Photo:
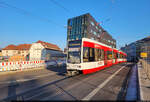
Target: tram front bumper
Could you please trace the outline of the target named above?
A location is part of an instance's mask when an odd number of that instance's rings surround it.
[[[67,64],[67,70],[81,70],[81,64]]]

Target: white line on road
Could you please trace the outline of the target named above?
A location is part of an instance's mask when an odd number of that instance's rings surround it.
[[[95,89],[81,100],[89,100],[102,88],[115,76],[116,76],[117,73],[118,75],[119,71],[120,71],[126,66],[126,65],[122,67],[112,75],[108,78],[101,84]]]

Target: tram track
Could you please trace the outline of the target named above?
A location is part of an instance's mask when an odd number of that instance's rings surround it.
[[[41,85],[37,87],[32,88],[23,92],[18,93],[15,95],[9,96],[3,99],[2,100],[2,101],[17,100],[45,100],[54,99],[60,95],[62,95],[66,94],[67,96],[72,98],[72,100],[77,100],[83,97],[84,97],[86,92],[82,95],[80,95],[80,97],[73,94],[72,92],[74,92],[73,89],[74,91],[76,87],[90,86],[90,89],[86,91],[88,92],[88,93],[95,89],[99,84],[100,83],[104,82],[104,80],[108,78],[112,73],[116,72],[117,69],[125,65],[123,64],[119,64],[121,65],[116,65],[97,72],[92,74],[84,75],[81,74],[76,76],[71,77],[69,76],[59,76],[56,80],[56,76],[54,75],[51,76],[52,79],[55,78],[55,80],[48,82],[50,80],[46,79],[48,83],[44,82],[46,84]],[[81,91],[81,93],[83,89],[82,88],[79,92]],[[33,85],[34,87],[34,84]],[[78,88],[77,89],[78,91]],[[85,88],[84,89],[85,91]]]
[[[19,93],[16,95],[9,96],[1,100],[4,101],[15,100],[17,100],[13,98],[15,98],[19,99],[17,98],[21,99],[24,99],[25,95],[26,95],[30,94],[38,90],[39,92],[40,90],[41,89],[48,86],[56,83],[62,80],[64,80],[70,77],[64,77],[66,78],[62,78],[48,83],[40,86],[36,87],[33,88],[20,93]],[[22,98],[20,98],[20,97],[21,97]]]

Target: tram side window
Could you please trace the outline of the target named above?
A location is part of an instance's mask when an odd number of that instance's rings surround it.
[[[124,54],[123,57],[124,58],[125,58]]]
[[[107,51],[107,59],[110,60],[112,59],[112,51]]]
[[[115,59],[116,58],[116,54],[113,50],[113,59]]]
[[[99,49],[95,49],[95,61],[100,61],[101,60],[100,55],[101,57],[101,50]]]
[[[120,56],[118,52],[117,54],[117,58],[120,58]]]
[[[124,58],[124,56],[125,55],[121,54],[121,58]]]
[[[115,52],[113,52],[113,58],[116,59],[117,55],[117,53]]]
[[[121,53],[121,58],[123,58],[123,55]]]
[[[95,49],[95,61],[99,61],[104,60],[104,50],[102,49]]]
[[[84,47],[83,50],[83,62],[90,62],[95,61],[95,53],[94,48],[86,47]]]
[[[120,54],[119,58],[122,58],[122,55]]]
[[[89,60],[90,62],[95,61],[95,57],[94,48],[89,48],[89,52],[90,52],[89,56]]]
[[[84,47],[83,50],[83,62],[88,62],[89,60],[89,47]]]
[[[101,60],[104,60],[104,51],[105,50],[101,49]]]

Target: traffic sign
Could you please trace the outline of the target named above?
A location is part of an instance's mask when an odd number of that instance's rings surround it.
[[[141,55],[141,57],[147,57],[147,53],[145,52],[143,52],[139,55]]]

